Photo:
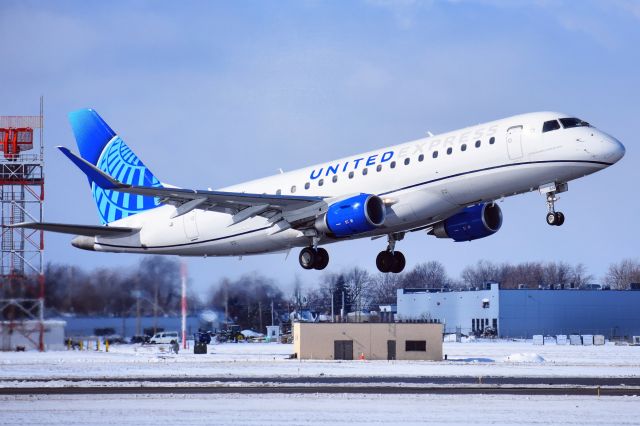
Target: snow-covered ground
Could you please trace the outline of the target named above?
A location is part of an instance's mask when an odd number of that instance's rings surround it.
[[[320,376],[376,377],[459,376],[549,377],[558,376],[587,377],[640,377],[640,347],[608,345],[602,346],[534,345],[529,341],[478,341],[466,343],[444,343],[444,352],[448,357],[447,361],[434,362],[422,361],[304,361],[287,359],[293,350],[292,345],[255,343],[210,345],[208,355],[195,355],[190,351],[182,351],[177,355],[168,353],[166,346],[112,345],[109,352],[73,351],[10,353],[0,353],[0,386],[15,386],[16,382],[12,380],[47,379],[62,380],[70,378],[121,378],[170,377],[182,378],[199,377],[306,377]]]
[[[134,425],[214,424],[219,425],[357,425],[361,424],[408,425],[438,424],[457,425],[485,425],[506,424],[536,425],[547,424],[578,425],[640,425],[638,414],[640,399],[636,397],[522,396],[500,395],[360,395],[356,394],[256,395],[229,394],[225,395],[152,395],[40,396],[0,397],[0,424],[28,425],[99,425],[103,424]]]

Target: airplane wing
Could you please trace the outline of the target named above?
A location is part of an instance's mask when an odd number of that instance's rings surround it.
[[[297,227],[314,219],[319,215],[327,211],[328,204],[323,197],[309,196],[275,195],[188,189],[165,187],[152,187],[124,184],[115,179],[63,146],[57,148],[87,175],[90,180],[104,189],[133,194],[158,197],[161,203],[173,205],[177,207],[172,217],[177,217],[197,208],[233,214],[233,225],[255,216],[260,215],[268,218],[272,224],[283,220],[288,224],[281,231],[291,226]]]
[[[99,236],[113,236],[129,234],[139,230],[136,228],[120,227],[98,226],[89,225],[67,224],[40,222],[23,222],[18,224],[5,225],[6,228],[24,228],[29,229],[49,231],[68,234],[88,236],[92,237]]]

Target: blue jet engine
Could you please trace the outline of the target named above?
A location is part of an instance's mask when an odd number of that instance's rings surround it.
[[[502,224],[502,215],[501,210],[497,204],[493,203],[485,203],[468,207],[443,221],[436,224],[430,233],[439,238],[450,238],[457,242],[474,240],[486,237],[493,234],[499,230]]]
[[[376,195],[361,193],[361,194],[336,202],[330,205],[325,215],[321,216],[316,219],[315,227],[320,231],[338,237],[348,237],[352,235],[370,231],[384,224],[386,216],[386,207],[381,199]]]

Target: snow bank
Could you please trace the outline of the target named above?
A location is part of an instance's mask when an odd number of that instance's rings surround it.
[[[541,363],[546,362],[544,358],[538,354],[534,353],[514,353],[516,354],[511,354],[503,358],[503,362],[516,362],[537,363]]]

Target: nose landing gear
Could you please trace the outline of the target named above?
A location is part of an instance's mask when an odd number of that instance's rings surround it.
[[[399,251],[395,251],[395,242],[402,239],[404,236],[403,232],[400,234],[390,234],[388,237],[388,246],[386,250],[379,253],[376,259],[376,265],[379,271],[385,273],[400,273],[405,268],[406,260],[403,254]]]
[[[563,213],[561,212],[551,212],[551,211],[546,215],[546,220],[549,225],[561,226],[564,222],[565,218]]]
[[[568,183],[558,184],[553,183],[544,185],[539,188],[540,193],[546,196],[546,199],[548,210],[546,217],[547,224],[554,226],[560,226],[565,222],[565,217],[563,213],[555,210],[555,202],[560,199],[555,195],[568,190]]]

